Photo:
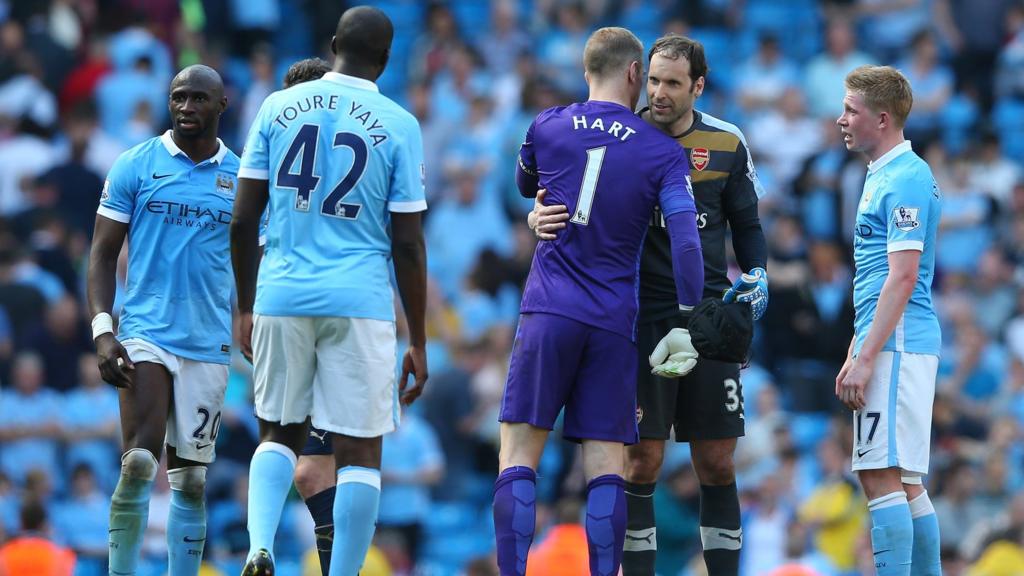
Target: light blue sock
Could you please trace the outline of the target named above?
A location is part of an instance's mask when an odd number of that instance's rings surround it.
[[[914,535],[913,523],[905,492],[899,491],[874,499],[868,503],[872,524],[871,539],[877,576],[910,576],[911,563]]]
[[[297,457],[292,450],[280,443],[264,441],[258,446],[251,460],[249,475],[248,504],[248,519],[247,524],[250,540],[249,557],[260,549],[266,549],[273,557],[273,546],[286,499],[291,488]]]
[[[122,465],[119,480],[111,499],[108,540],[109,544],[109,572],[111,576],[132,576],[136,574],[143,537],[148,522],[149,500],[158,465],[155,456],[146,449],[135,448],[126,452],[122,457]]]
[[[195,576],[199,572],[205,544],[207,527],[204,495],[206,468],[202,466],[191,466],[168,471],[168,477],[171,488],[170,503],[166,535],[168,544],[169,576]]]
[[[329,576],[357,576],[371,543],[377,518],[380,495],[380,470],[353,466],[348,466],[338,470],[337,481],[333,512],[335,532]]]
[[[934,508],[926,491],[909,502],[909,507],[913,524],[913,544],[911,576],[941,576],[940,536],[938,523]]]

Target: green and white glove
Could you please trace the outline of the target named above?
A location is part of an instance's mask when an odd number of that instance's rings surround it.
[[[697,365],[698,354],[691,342],[689,331],[682,328],[674,328],[659,342],[649,358],[649,362],[652,368],[652,374],[667,378],[678,378],[686,375]]]

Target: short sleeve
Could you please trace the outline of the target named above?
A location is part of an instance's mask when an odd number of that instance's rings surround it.
[[[272,108],[269,104],[272,99],[268,97],[262,105],[253,122],[246,140],[241,158],[238,177],[256,180],[269,180],[269,128],[270,124],[267,120],[267,116]]]
[[[139,182],[133,160],[134,154],[130,151],[120,155],[109,171],[101,193],[100,202],[97,213],[102,216],[123,223],[129,223],[135,206],[135,201],[139,188]]]
[[[887,185],[879,207],[885,212],[881,216],[887,220],[887,253],[908,250],[923,251],[925,240],[931,219],[939,216],[932,208],[933,201],[938,197],[937,183],[930,176],[920,175],[907,175],[892,179]]]
[[[693,193],[688,164],[683,149],[673,143],[674,152],[666,156],[671,161],[663,176],[659,192],[659,202],[663,214],[666,219],[672,215],[684,212],[696,212],[696,208]]]
[[[389,212],[406,213],[420,212],[426,210],[427,206],[425,196],[425,171],[422,135],[418,121],[413,118],[406,123],[403,136],[396,144],[394,151],[394,169],[391,181],[391,188],[388,200],[388,208]]]

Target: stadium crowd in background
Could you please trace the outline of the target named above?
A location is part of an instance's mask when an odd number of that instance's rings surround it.
[[[586,98],[581,63],[585,39],[600,25],[624,26],[649,45],[664,32],[679,32],[703,42],[711,65],[700,109],[740,126],[767,194],[759,202],[769,249],[773,299],[757,329],[752,362],[742,373],[747,428],[735,456],[744,530],[741,574],[861,574],[873,571],[864,498],[850,470],[851,418],[832,393],[853,330],[851,252],[854,216],[866,171],[862,159],[845,150],[837,126],[845,73],[863,63],[893,64],[908,75],[916,97],[906,133],[934,173],[944,196],[933,291],[943,333],[928,485],[938,515],[946,574],[1014,574],[1024,564],[1024,6],[1019,0],[587,0],[421,1],[372,0],[396,25],[391,62],[377,85],[418,117],[422,128],[427,169],[428,345],[432,377],[423,397],[402,416],[412,432],[384,437],[380,529],[363,574],[494,574],[491,491],[497,466],[497,419],[521,292],[536,242],[524,215],[533,207],[514,188],[515,155],[531,120],[546,107]],[[103,180],[120,152],[168,129],[166,98],[171,79],[180,68],[200,62],[220,72],[230,104],[219,125],[222,140],[237,154],[261,104],[296,59],[331,55],[326,43],[346,3],[333,0],[0,0],[0,540],[43,537],[75,553],[75,574],[105,574],[109,496],[117,481],[120,450],[116,391],[99,379],[85,308],[85,266]],[[252,408],[252,367],[235,353],[208,479],[206,568],[210,574],[237,574],[249,546],[245,520],[248,465],[258,440]],[[698,489],[686,446],[670,443],[657,493],[660,575],[701,574]],[[538,545],[549,556],[580,541],[571,528],[585,487],[576,445],[550,440],[538,470]],[[318,574],[308,511],[294,494],[284,515],[276,547],[280,574]],[[156,475],[140,574],[163,574],[168,556],[164,535],[170,493],[163,468]],[[117,276],[123,289],[125,253]]]

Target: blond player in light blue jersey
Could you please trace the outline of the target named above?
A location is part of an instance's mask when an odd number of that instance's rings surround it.
[[[378,91],[375,82],[387,65],[393,33],[391,21],[379,9],[359,7],[347,10],[340,18],[332,44],[336,62],[324,77],[269,95],[254,121],[243,152],[231,229],[232,260],[237,284],[242,352],[254,358],[255,410],[260,423],[261,442],[250,464],[248,523],[251,550],[242,574],[249,576],[272,576],[274,540],[299,453],[307,441],[309,424],[332,433],[336,480],[333,516],[335,529],[329,575],[356,576],[373,537],[380,491],[381,436],[397,427],[399,402],[415,401],[426,381],[425,330],[426,261],[420,214],[425,210],[422,139],[417,119]],[[394,299],[391,281],[392,262],[409,329],[410,345],[403,359],[403,374],[396,387],[394,369],[396,350]],[[262,214],[269,205],[265,251],[260,261],[257,240]],[[407,375],[415,375],[415,384],[406,388]]]
[[[862,66],[847,75],[843,114],[837,121],[848,149],[863,153],[870,163],[856,218],[854,246],[855,277],[854,282],[855,334],[845,363],[836,379],[836,396],[854,412],[853,470],[857,472],[868,500],[872,524],[871,539],[877,573],[881,576],[940,575],[938,521],[921,479],[928,471],[932,412],[941,336],[931,297],[937,232],[942,198],[929,166],[911,150],[911,143],[904,139],[903,126],[914,102],[908,80],[892,67]]]

